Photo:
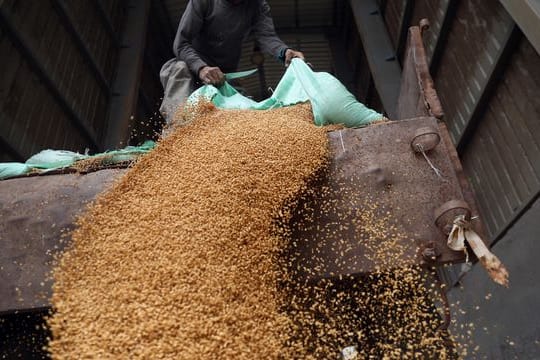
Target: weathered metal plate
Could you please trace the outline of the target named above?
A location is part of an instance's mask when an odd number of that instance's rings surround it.
[[[114,170],[102,170],[84,175],[72,174],[37,176],[0,181],[0,242],[1,246],[0,259],[0,312],[37,308],[49,306],[52,282],[48,278],[54,254],[62,250],[67,243],[69,230],[73,228],[74,219],[96,195],[111,185],[113,181],[126,171],[114,168]]]
[[[432,164],[442,172],[442,177],[438,176],[422,155],[414,152],[410,144],[418,128],[430,127],[439,132],[447,130],[443,127],[439,128],[436,118],[423,117],[404,121],[390,122],[361,129],[345,129],[329,133],[330,146],[333,154],[328,173],[317,183],[296,208],[291,222],[292,242],[289,251],[292,266],[296,268],[299,276],[315,279],[372,272],[376,268],[402,265],[394,255],[416,264],[427,264],[422,254],[425,247],[434,247],[439,255],[433,263],[464,262],[464,253],[450,250],[446,245],[446,237],[434,224],[434,210],[447,201],[464,199],[447,143],[443,140],[427,154]],[[386,238],[384,242],[375,238]]]

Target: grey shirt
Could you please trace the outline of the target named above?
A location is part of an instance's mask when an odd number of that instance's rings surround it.
[[[204,66],[218,66],[224,72],[236,71],[241,53],[242,43],[250,33],[254,36],[262,51],[278,58],[282,57],[287,47],[276,34],[270,12],[270,8],[265,0],[246,0],[236,6],[225,0],[190,0],[180,22],[174,43],[173,51],[178,59],[186,62],[192,73],[198,75],[200,69]]]

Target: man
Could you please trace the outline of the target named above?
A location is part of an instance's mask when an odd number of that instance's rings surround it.
[[[190,0],[180,22],[174,42],[173,50],[176,58],[169,60],[161,69],[160,76],[164,89],[164,98],[160,110],[167,122],[171,122],[176,111],[196,87],[196,82],[221,86],[225,80],[224,73],[237,71],[238,64],[241,54],[242,43],[249,34],[253,35],[262,51],[275,57],[287,66],[294,57],[304,58],[302,53],[289,48],[277,36],[266,0]]]

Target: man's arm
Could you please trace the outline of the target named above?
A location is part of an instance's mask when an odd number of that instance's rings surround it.
[[[206,10],[204,4],[208,2],[200,0],[190,0],[182,17],[178,28],[173,47],[174,52],[177,58],[186,62],[191,72],[197,75],[204,83],[208,84],[221,85],[224,80],[224,76],[220,69],[216,67],[210,67],[200,56],[192,46],[193,38],[200,32],[204,22],[204,14]]]
[[[266,0],[262,1],[253,28],[253,33],[262,51],[273,56],[283,61],[287,67],[292,59],[292,58],[297,57],[304,59],[303,53],[291,49],[277,36],[273,22],[273,21],[270,15],[270,8]]]
[[[173,49],[174,53],[178,59],[186,62],[189,68],[194,74],[198,74],[201,68],[207,65],[201,58],[192,46],[193,38],[200,33],[204,19],[204,9],[202,9],[202,5],[203,1],[197,0],[190,0],[187,5],[179,24],[174,42]]]

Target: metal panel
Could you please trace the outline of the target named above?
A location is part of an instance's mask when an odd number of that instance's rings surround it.
[[[351,0],[350,3],[362,42],[372,75],[374,83],[383,105],[386,112],[390,118],[396,118],[396,109],[399,92],[401,74],[401,70],[396,58],[382,17],[374,0],[368,0],[359,2]]]
[[[75,109],[76,104],[75,100],[71,102],[67,100],[60,83],[55,82],[51,77],[49,72],[44,67],[34,51],[30,46],[25,36],[20,33],[13,23],[12,15],[2,8],[0,10],[0,23],[5,31],[21,53],[30,66],[32,70],[41,80],[58,104],[63,110],[68,118],[72,121],[73,125],[81,132],[93,149],[100,149],[95,131],[90,126],[84,118],[83,120]]]
[[[471,340],[478,349],[467,358],[482,359],[540,359],[540,353],[540,313],[538,309],[540,298],[538,283],[540,276],[540,266],[538,266],[538,254],[540,254],[540,243],[538,239],[538,226],[540,218],[540,201],[537,201],[532,207],[492,250],[501,258],[510,271],[510,289],[504,288],[490,281],[483,268],[478,264],[461,281],[461,286],[450,291],[448,295],[450,302],[459,306],[452,307],[453,326],[452,333],[456,338]],[[466,324],[474,324],[470,329]]]
[[[432,116],[442,120],[443,115],[443,111],[434,86],[433,81],[430,75],[424,48],[422,36],[422,29],[417,26],[413,26],[408,29],[407,47],[404,54],[403,67],[400,91],[397,108],[397,119],[405,119],[421,115]]]
[[[510,56],[514,53],[518,43],[522,36],[521,31],[515,25],[508,30],[503,45],[496,54],[493,65],[489,70],[487,76],[481,84],[480,96],[476,101],[464,128],[457,140],[457,151],[461,154],[469,143],[470,139],[474,134],[488,103],[491,98],[494,88],[498,83],[509,61]]]
[[[97,194],[110,186],[114,180],[123,174],[126,170],[103,170],[85,175],[75,174],[38,176],[0,181],[0,237],[3,250],[0,254],[0,294],[0,313],[8,311],[41,308],[49,305],[52,281],[49,277],[54,254],[62,250],[68,243],[68,239],[63,233],[72,229],[75,218]]]
[[[316,27],[333,26],[334,0],[298,0],[298,7],[299,27]],[[279,2],[274,0],[269,2],[270,6],[273,4]]]
[[[405,263],[430,264],[441,264],[449,262],[464,262],[465,253],[452,251],[446,244],[448,238],[435,224],[434,209],[451,200],[464,200],[464,190],[461,186],[459,161],[453,152],[452,145],[443,140],[428,153],[431,160],[442,172],[442,177],[438,177],[422,156],[413,151],[411,144],[419,129],[431,129],[446,138],[446,128],[437,128],[437,119],[425,117],[387,123],[360,129],[346,129],[328,133],[331,153],[331,159],[328,171],[311,186],[312,190],[300,201],[292,212],[290,253],[294,268],[299,269],[299,275],[315,280],[323,278],[372,272],[377,266],[390,267],[402,263],[397,259],[389,263],[378,264],[374,259],[378,259],[377,251],[391,252],[396,248],[401,249]],[[380,236],[369,230],[371,225],[366,224],[382,220],[384,228],[391,229],[385,235],[388,239],[372,239]],[[428,247],[438,255],[431,260],[424,251]],[[474,222],[475,230],[481,233],[481,223]],[[385,240],[389,240],[390,247],[380,246]],[[467,201],[471,207],[475,204]]]
[[[407,0],[393,0],[386,2],[386,6],[384,10],[384,19],[387,26],[388,32],[393,45],[396,50],[400,34],[400,27],[401,21],[406,5]]]
[[[508,67],[489,102],[487,110],[463,155],[464,166],[476,191],[482,212],[491,237],[499,237],[502,233],[520,212],[527,207],[540,190],[540,126],[538,122],[540,115],[540,56],[527,39],[522,39],[517,52],[511,59]]]
[[[471,0],[464,2],[460,2],[452,25],[438,71],[435,76],[435,80],[441,101],[446,114],[446,120],[453,139],[456,142],[462,134],[480,96],[498,57],[504,46],[504,42],[513,28],[513,22],[500,3],[496,1]]]
[[[500,0],[507,10],[512,16],[521,29],[532,44],[536,51],[540,53],[540,32],[537,30],[540,22],[540,2],[536,0]]]
[[[118,69],[117,77],[113,87],[113,97],[111,101],[108,124],[107,135],[105,139],[105,148],[111,149],[126,145],[129,137],[128,130],[131,115],[133,115],[136,109],[139,91],[140,77],[142,68],[150,6],[150,0],[133,0],[127,16],[126,28],[122,38],[123,48],[119,54]]]
[[[276,28],[288,28],[295,27],[299,26],[299,18],[297,15],[300,0],[291,0],[283,1],[270,0],[268,3],[271,9],[271,14]]]

